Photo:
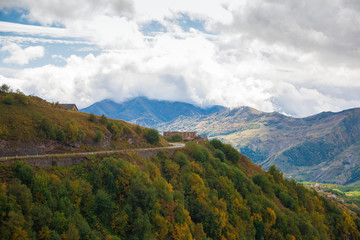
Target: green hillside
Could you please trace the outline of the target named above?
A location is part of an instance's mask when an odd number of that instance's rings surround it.
[[[49,103],[37,97],[31,96],[26,96],[20,92],[0,91],[0,156],[26,155],[52,153],[73,152],[118,149],[135,148],[157,146],[167,146],[166,141],[161,138],[159,143],[151,144],[145,138],[147,130],[139,126],[127,123],[123,121],[108,119],[104,116],[97,116],[85,113],[66,110],[56,103]]]
[[[336,204],[295,182],[284,179],[281,173],[274,166],[266,173],[256,167],[248,176],[240,165],[241,156],[220,142],[212,142],[202,146],[189,142],[183,151],[177,151],[174,155],[162,152],[150,159],[144,159],[134,154],[130,154],[120,159],[112,158],[95,158],[91,161],[72,167],[35,168],[19,162],[8,165],[0,165],[1,180],[0,187],[0,239],[360,239],[360,219],[352,213],[337,207]]]
[[[352,109],[337,113],[324,112],[307,118],[296,118],[285,116],[276,112],[270,113],[262,112],[246,107],[235,109],[227,110],[206,116],[182,117],[170,122],[156,126],[160,131],[196,131],[201,134],[206,134],[211,138],[216,138],[231,144],[241,152],[266,169],[275,164],[278,168],[289,176],[302,181],[312,181],[345,184],[354,184],[359,183],[360,153],[360,109]]]

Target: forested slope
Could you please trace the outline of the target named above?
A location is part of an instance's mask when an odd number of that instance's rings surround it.
[[[0,239],[360,239],[360,222],[356,216],[338,208],[335,204],[295,182],[284,179],[281,173],[274,166],[265,172],[242,156],[229,145],[214,140],[201,146],[191,142],[186,144],[185,150],[171,154],[162,152],[150,159],[144,159],[135,154],[129,154],[121,159],[109,158],[98,158],[74,167],[64,168],[33,168],[23,163],[0,165]]]

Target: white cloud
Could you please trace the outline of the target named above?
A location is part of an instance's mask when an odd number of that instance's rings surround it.
[[[56,53],[53,57],[65,62],[65,66],[57,67],[49,65],[37,68],[21,70],[15,75],[25,92],[37,94],[49,100],[76,102],[81,108],[108,97],[118,101],[140,95],[156,98],[185,101],[201,105],[220,104],[232,107],[247,105],[265,111],[277,110],[296,116],[304,116],[327,110],[337,111],[341,109],[359,106],[360,77],[360,64],[358,40],[360,36],[359,21],[360,23],[359,4],[354,0],[338,0],[334,1],[318,0],[293,1],[277,0],[248,0],[240,1],[220,0],[208,1],[202,0],[196,1],[134,0],[134,2],[109,0],[104,2],[80,0],[46,1],[15,0],[1,2],[0,6],[21,6],[29,10],[28,18],[43,24],[60,24],[65,28],[57,28],[17,25],[0,22],[0,31],[60,37],[70,36],[80,38],[101,48],[103,52],[99,56],[90,55],[83,57],[72,56],[64,59]],[[185,13],[192,19],[200,18],[204,22],[207,29],[218,33],[218,35],[205,34],[195,29],[185,32],[174,19],[178,18],[180,12]],[[157,33],[150,37],[144,37],[140,30],[142,23],[157,20],[167,28],[167,32]],[[24,41],[36,43],[37,39],[13,39],[7,36],[0,38],[0,43],[8,45],[13,42],[20,44]],[[6,60],[21,62],[17,56],[15,60]]]
[[[157,36],[142,49],[134,49],[104,52],[98,56],[90,55],[83,58],[74,55],[62,60],[66,61],[65,67],[57,67],[49,65],[43,67],[23,70],[16,74],[16,78],[23,80],[21,89],[27,93],[33,93],[52,101],[60,101],[75,102],[81,107],[86,107],[94,102],[107,98],[119,101],[138,96],[147,96],[151,98],[184,101],[201,105],[220,104],[232,107],[246,105],[265,111],[279,110],[285,113],[297,116],[305,116],[325,110],[337,111],[341,109],[356,106],[360,104],[355,93],[347,98],[343,97],[346,89],[339,89],[336,73],[342,73],[341,69],[334,69],[328,73],[329,69],[316,66],[306,61],[297,64],[296,71],[292,69],[278,73],[278,67],[283,66],[278,58],[283,59],[292,59],[296,54],[280,47],[269,52],[277,58],[263,56],[264,46],[259,43],[251,45],[251,49],[242,52],[242,56],[237,56],[235,52],[226,52],[227,61],[223,61],[225,57],[220,57],[225,49],[217,47],[222,43],[211,41],[199,36],[183,39],[164,34]],[[317,78],[326,75],[329,82],[311,81],[311,77]],[[317,86],[313,86],[312,82],[318,82]],[[335,90],[340,92],[331,92]]]
[[[11,33],[15,32],[16,33],[23,34],[40,35],[44,36],[63,37],[73,37],[75,36],[71,36],[67,29],[63,28],[50,27],[38,26],[21,24],[8,22],[0,21],[0,32],[4,32]]]
[[[94,0],[79,0],[75,1],[71,0],[57,0],[53,1],[45,0],[39,0],[35,1],[31,0],[4,0],[0,2],[0,9],[4,7],[10,7],[23,9],[27,9],[30,13],[24,13],[24,17],[28,18],[30,21],[39,22],[44,25],[49,25],[58,24],[67,26],[69,22],[79,21],[86,21],[90,20],[94,17],[101,15],[112,16],[131,16],[133,12],[133,7],[131,2],[127,0],[106,0],[102,1]]]
[[[338,0],[334,1],[320,0],[288,1],[286,0],[253,0],[239,8],[232,11],[234,21],[230,24],[218,25],[224,31],[235,33],[240,33],[246,38],[250,40],[258,39],[266,43],[270,46],[274,44],[280,44],[288,48],[294,48],[299,50],[303,54],[312,53],[316,60],[328,65],[346,65],[350,67],[359,67],[360,61],[358,57],[359,51],[358,39],[360,38],[360,30],[359,26],[360,18],[360,10],[349,4],[349,0]]]
[[[5,51],[9,52],[10,56],[6,58],[2,59],[4,63],[12,63],[20,65],[24,65],[29,63],[29,61],[40,58],[44,56],[44,47],[40,46],[32,46],[25,48],[24,49],[20,46],[14,43],[1,47],[1,51]]]
[[[161,21],[165,17],[170,17],[179,12],[182,12],[188,14],[193,17],[195,17],[209,21],[218,21],[222,23],[230,23],[232,19],[231,9],[233,9],[243,5],[242,1],[220,0],[199,0],[195,1],[191,0],[174,1],[162,0],[155,0],[151,1],[141,0],[134,0],[134,3],[136,15],[135,17],[140,21],[143,21],[156,19]]]
[[[108,16],[100,15],[86,21],[75,21],[69,24],[68,23],[68,28],[71,33],[76,36],[87,39],[94,43],[100,47],[110,49],[125,49],[140,48],[144,46],[143,40],[144,42],[143,36],[140,32],[136,23],[128,20],[123,17]]]
[[[25,44],[69,44],[67,45],[74,44],[83,44],[90,45],[90,42],[86,41],[68,40],[58,39],[54,39],[52,38],[50,39],[39,37],[19,36],[0,36],[0,45],[6,45],[10,43]]]

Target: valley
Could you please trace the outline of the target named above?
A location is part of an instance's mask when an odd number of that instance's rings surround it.
[[[344,184],[358,184],[360,180],[359,172],[360,166],[360,109],[350,109],[337,113],[325,112],[304,118],[297,118],[286,116],[276,112],[268,113],[259,111],[249,107],[243,107],[232,109],[217,106],[201,110],[197,107],[185,103],[160,101],[141,98],[137,98],[117,105],[121,107],[121,111],[116,111],[112,108],[103,107],[104,102],[96,103],[89,109],[101,109],[106,115],[117,114],[118,118],[157,129],[161,132],[166,131],[195,131],[199,134],[205,134],[211,139],[219,139],[234,146],[242,153],[250,158],[267,170],[273,163],[289,177],[301,181],[311,181]],[[143,106],[157,106],[150,109],[145,107],[135,115],[130,116],[124,113],[138,109],[133,103],[140,101]],[[179,110],[174,116],[174,109],[180,105],[187,105],[183,112]],[[138,117],[142,114],[148,119],[144,122]]]

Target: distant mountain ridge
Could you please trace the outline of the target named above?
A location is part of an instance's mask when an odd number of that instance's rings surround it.
[[[295,118],[286,116],[276,112],[270,113],[265,113],[249,107],[241,107],[234,109],[229,109],[206,116],[181,117],[170,122],[160,124],[155,127],[162,131],[172,130],[187,131],[196,131],[203,134],[207,134],[210,138],[216,138],[231,144],[255,162],[266,168],[274,164],[289,176],[302,181],[312,181],[348,184],[360,183],[360,108],[346,110],[338,113],[326,112],[304,118]]]
[[[200,134],[206,134],[210,138],[215,138],[230,143],[254,162],[266,168],[274,164],[287,175],[301,181],[312,181],[345,184],[360,184],[360,108],[346,110],[338,113],[324,112],[305,118],[297,118],[286,116],[276,112],[268,113],[262,112],[250,107],[242,107],[231,109],[219,106],[203,109],[187,103],[152,100],[143,97],[139,97],[119,104],[108,100],[102,101],[82,110],[83,111],[99,115],[104,114],[110,118],[121,119],[141,125],[158,129],[160,131],[195,131]]]
[[[215,106],[208,108],[201,108],[188,103],[180,102],[175,102],[160,100],[151,100],[145,97],[137,97],[121,103],[117,103],[111,100],[104,100],[96,103],[86,108],[79,110],[88,113],[93,113],[97,115],[101,115],[103,114],[110,118],[123,120],[145,126],[153,126],[160,123],[171,121],[180,116],[190,116],[207,115],[227,109],[222,106]]]

